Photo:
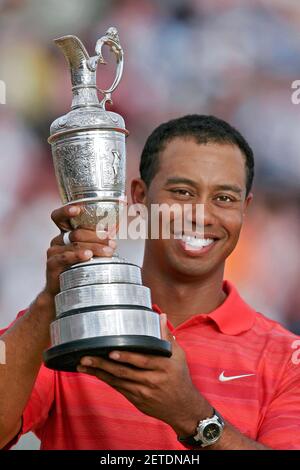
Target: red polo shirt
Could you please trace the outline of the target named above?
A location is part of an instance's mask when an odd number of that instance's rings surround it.
[[[245,303],[231,283],[224,281],[224,287],[227,297],[221,306],[209,314],[197,314],[176,328],[169,324],[169,328],[179,344],[185,351],[193,382],[200,391],[225,419],[250,438],[275,449],[300,449],[300,369],[293,343],[299,338],[286,330],[279,324],[266,318]],[[141,413],[123,396],[95,377],[77,373],[55,372],[42,366],[23,414],[23,426],[20,435],[32,430],[41,440],[41,449],[135,449],[183,449],[174,432],[167,424]]]

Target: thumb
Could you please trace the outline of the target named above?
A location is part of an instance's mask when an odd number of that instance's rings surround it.
[[[171,333],[167,325],[167,314],[165,313],[161,313],[160,316],[160,321],[161,335],[162,339],[169,341],[171,344],[174,343],[174,338]]]

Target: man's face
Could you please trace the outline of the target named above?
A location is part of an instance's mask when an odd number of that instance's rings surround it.
[[[198,231],[193,239],[190,232],[179,233],[175,221],[176,213],[171,213],[170,230],[171,235],[170,239],[147,240],[146,247],[157,260],[158,264],[162,269],[189,277],[200,277],[224,268],[224,263],[226,259],[233,250],[237,243],[242,225],[244,212],[252,197],[250,194],[245,200],[246,188],[246,180],[245,157],[237,146],[217,143],[199,144],[191,138],[174,138],[167,145],[159,157],[159,169],[148,188],[143,194],[142,187],[137,183],[133,185],[133,196],[134,202],[143,202],[147,207],[150,215],[151,204],[183,205],[190,204],[193,209],[191,219],[193,231]],[[195,208],[197,204],[204,204],[204,216],[202,230],[202,236],[196,225],[196,213]]]

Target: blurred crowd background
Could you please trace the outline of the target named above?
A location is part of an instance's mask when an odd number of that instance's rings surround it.
[[[188,113],[215,114],[236,126],[248,138],[256,157],[255,198],[246,220],[239,246],[228,262],[226,276],[235,282],[243,296],[258,310],[282,323],[293,331],[300,333],[300,215],[300,107],[291,103],[292,82],[300,78],[300,4],[298,0],[30,0],[0,0],[0,79],[6,82],[6,105],[0,105],[0,220],[1,224],[0,265],[0,327],[6,325],[16,314],[18,310],[27,306],[44,285],[45,253],[51,239],[57,232],[50,218],[51,211],[60,204],[52,164],[50,148],[47,142],[50,122],[69,111],[71,99],[70,77],[63,54],[52,44],[52,39],[67,34],[79,35],[92,56],[96,41],[112,25],[117,26],[125,54],[125,76],[114,96],[114,109],[125,117],[130,134],[127,147],[128,161],[128,180],[138,173],[139,156],[147,135],[162,121]],[[128,242],[122,247],[127,257],[142,257],[142,245]],[[98,81],[101,87],[110,83],[113,72],[112,61],[107,68],[101,66]]]
[[[0,79],[6,82],[6,105],[0,105],[0,220],[1,224],[0,265],[0,327],[9,323],[20,309],[26,307],[43,287],[46,249],[57,231],[50,219],[50,212],[60,204],[52,164],[50,148],[47,142],[50,123],[57,117],[66,113],[70,109],[71,91],[69,73],[63,56],[51,39],[67,34],[79,35],[93,56],[96,40],[112,25],[117,26],[126,56],[124,77],[114,97],[114,109],[125,117],[130,134],[128,141],[128,180],[138,173],[139,156],[146,137],[156,125],[171,118],[188,113],[211,113],[227,120],[243,133],[254,149],[256,161],[255,198],[247,217],[238,249],[228,262],[226,276],[235,282],[243,296],[258,310],[282,323],[293,331],[300,333],[300,220],[299,213],[300,191],[300,107],[291,103],[292,82],[300,78],[300,0],[27,0],[0,0]],[[125,242],[122,250],[129,259],[142,259],[142,246],[136,242]],[[109,84],[113,72],[111,64],[106,68],[102,67],[98,79],[101,87]],[[26,448],[37,446],[31,442]]]

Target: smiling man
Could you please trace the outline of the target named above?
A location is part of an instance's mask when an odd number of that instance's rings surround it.
[[[172,343],[172,358],[164,358],[126,352],[113,351],[108,359],[89,357],[82,358],[77,374],[48,370],[41,363],[42,352],[49,344],[49,326],[54,317],[54,298],[59,289],[58,276],[67,266],[94,256],[111,256],[116,245],[113,239],[99,240],[94,232],[84,229],[71,230],[69,219],[80,212],[80,207],[65,207],[53,212],[53,219],[62,230],[70,230],[71,244],[65,246],[62,233],[52,241],[48,254],[46,286],[27,311],[21,312],[17,321],[2,334],[7,353],[7,363],[0,379],[0,440],[3,446],[11,446],[22,434],[32,430],[40,437],[43,449],[178,449],[191,448],[201,450],[250,449],[300,449],[300,368],[292,360],[293,344],[297,337],[246,304],[231,283],[223,279],[225,262],[237,243],[247,208],[253,197],[251,192],[254,164],[252,151],[242,136],[226,122],[211,116],[190,115],[162,124],[149,137],[142,153],[140,169],[141,177],[132,182],[132,200],[150,209],[152,204],[192,204],[192,225],[196,225],[196,204],[204,204],[203,232],[178,233],[175,229],[175,215],[171,222],[171,238],[146,239],[143,267],[143,283],[151,288],[154,307],[161,316],[162,335]]]

